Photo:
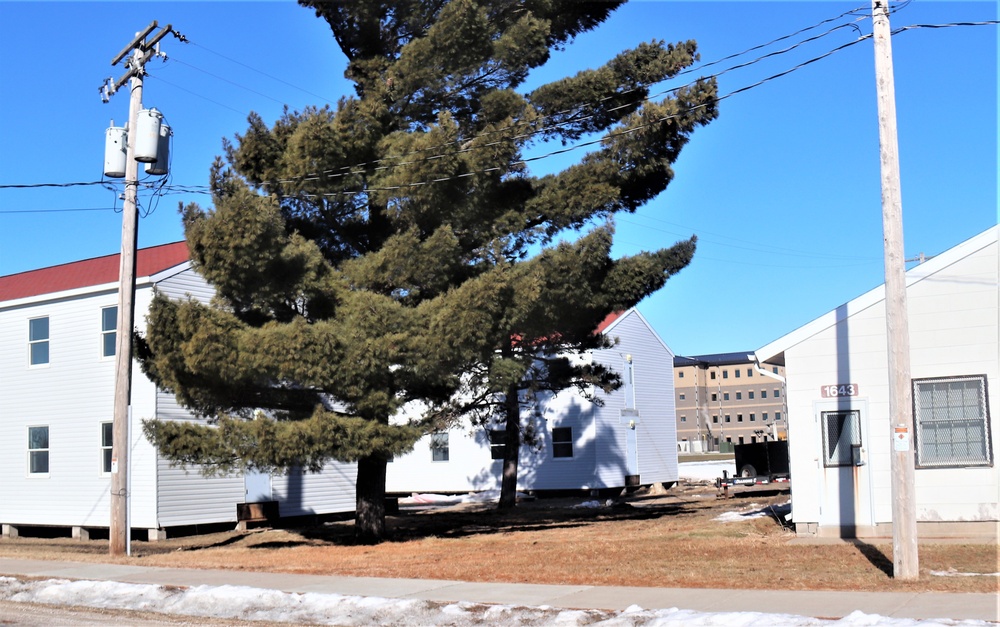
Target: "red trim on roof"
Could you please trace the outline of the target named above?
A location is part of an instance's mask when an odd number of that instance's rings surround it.
[[[603,321],[598,325],[595,331],[595,335],[598,334],[603,333],[606,328],[625,313],[624,311],[620,311],[616,312],[613,312],[607,315]]]
[[[0,301],[12,300],[115,282],[119,281],[120,261],[120,253],[74,262],[6,276],[0,277]],[[190,257],[186,242],[182,241],[137,250],[136,267],[136,276],[141,277],[150,276],[188,261]]]

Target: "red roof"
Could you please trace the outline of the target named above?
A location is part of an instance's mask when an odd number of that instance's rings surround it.
[[[115,282],[119,281],[120,253],[0,277],[0,302]],[[142,277],[150,276],[190,260],[186,242],[182,241],[137,250],[136,275]]]
[[[626,312],[622,311],[616,311],[618,312],[613,312],[607,315],[603,321],[598,325],[595,331],[595,334],[603,333],[605,329],[609,326],[616,320]]]

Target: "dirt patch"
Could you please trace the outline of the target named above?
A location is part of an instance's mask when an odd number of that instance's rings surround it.
[[[390,540],[377,546],[355,545],[351,521],[284,529],[265,529],[207,534],[152,543],[133,541],[133,558],[113,560],[107,556],[107,542],[22,538],[0,540],[0,556],[130,563],[140,565],[270,571],[337,575],[560,584],[724,588],[879,590],[920,590],[998,592],[997,576],[934,576],[931,571],[962,573],[1000,573],[997,547],[979,544],[920,544],[920,581],[899,582],[892,579],[891,545],[860,543],[805,545],[789,541],[796,536],[781,523],[789,498],[787,486],[776,489],[762,487],[734,490],[730,499],[717,499],[715,488],[707,485],[678,485],[663,494],[638,493],[611,502],[585,498],[540,499],[520,503],[513,511],[501,512],[486,503],[403,511],[387,518]]]

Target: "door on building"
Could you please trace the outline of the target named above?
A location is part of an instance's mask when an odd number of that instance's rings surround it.
[[[862,401],[840,401],[818,404],[816,418],[820,428],[820,441],[816,444],[821,446],[820,465],[820,527],[840,527],[842,536],[854,536],[860,528],[874,526],[872,499],[871,472],[868,460],[869,434],[867,404]]]
[[[271,477],[270,474],[253,471],[247,471],[244,478],[245,482],[246,495],[245,500],[246,503],[255,503],[271,501],[272,497]]]

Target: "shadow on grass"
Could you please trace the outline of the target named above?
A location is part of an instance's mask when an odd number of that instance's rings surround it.
[[[889,577],[893,578],[893,561],[883,553],[877,546],[858,540],[854,540],[853,543],[858,550],[870,563]]]
[[[681,506],[671,505],[634,507],[629,505],[591,508],[562,507],[538,509],[518,507],[511,511],[500,511],[491,506],[487,509],[407,512],[387,518],[387,542],[404,542],[429,538],[447,538],[452,539],[531,531],[561,530],[585,527],[594,523],[631,520],[639,521],[694,514]],[[353,526],[344,524],[288,530],[309,540],[335,545],[355,545]]]

